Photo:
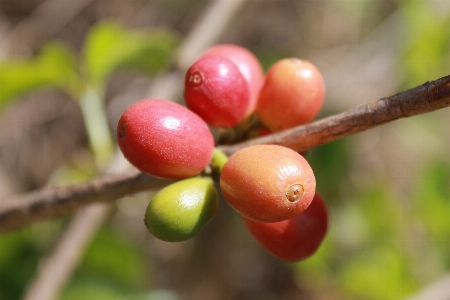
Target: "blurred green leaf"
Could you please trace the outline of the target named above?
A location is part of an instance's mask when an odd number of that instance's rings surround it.
[[[330,283],[335,282],[337,287],[333,294],[344,295],[338,299],[398,299],[407,295],[416,290],[418,286],[416,275],[411,268],[411,261],[406,254],[403,242],[405,238],[404,228],[409,225],[408,213],[397,198],[393,186],[381,179],[360,190],[355,190],[352,199],[347,199],[340,206],[330,206],[330,228],[328,236],[323,245],[315,255],[306,261],[298,264],[297,269],[301,281],[307,288],[320,292],[320,288],[329,288]]]
[[[126,296],[127,293],[121,289],[113,282],[106,281],[95,278],[86,278],[83,280],[78,280],[68,286],[59,299],[62,300],[74,300],[85,299],[108,300],[118,300],[129,299]]]
[[[29,239],[29,230],[22,230],[11,233],[0,235],[0,299],[20,299],[24,287],[34,274],[38,263],[39,257],[43,253],[40,253]]]
[[[408,262],[403,253],[400,253],[392,247],[374,247],[371,251],[363,252],[357,257],[350,260],[343,267],[342,274],[339,278],[339,282],[342,290],[354,299],[400,299],[412,293],[416,288],[416,282],[412,276],[408,266]]]
[[[319,248],[313,255],[305,260],[299,262],[294,264],[293,266],[295,269],[296,275],[300,280],[302,282],[302,286],[309,289],[319,290],[323,288],[326,288],[329,283],[329,281],[333,276],[330,264],[329,263],[334,254],[336,250],[336,246],[333,239],[330,238],[330,234],[328,234]]]
[[[90,80],[94,82],[105,80],[115,70],[121,68],[135,68],[150,73],[154,73],[166,67],[175,49],[177,43],[177,39],[174,34],[167,30],[128,30],[123,28],[118,24],[114,22],[102,22],[93,27],[86,38],[83,51],[86,67],[86,71]]]
[[[59,43],[53,42],[44,46],[41,51],[36,57],[31,59],[9,60],[0,62],[0,109],[11,99],[22,94],[43,86],[50,85],[60,86],[65,89],[70,93],[77,89],[79,83],[76,68],[76,61],[74,56],[68,48]]]
[[[279,49],[269,49],[266,48],[262,49],[256,49],[255,55],[256,55],[261,63],[263,70],[267,71],[271,66],[279,60],[285,58],[289,56],[286,52]]]
[[[371,187],[361,193],[360,198],[360,208],[369,231],[368,235],[373,238],[377,238],[377,244],[392,244],[399,233],[400,228],[406,224],[401,209],[400,204],[391,190],[393,187],[387,182],[378,182]]]
[[[79,272],[82,275],[92,275],[115,281],[118,285],[125,286],[132,288],[138,288],[146,285],[148,277],[146,277],[148,266],[144,258],[144,254],[140,252],[141,248],[133,244],[128,240],[122,237],[118,233],[106,228],[103,228],[89,247]]]
[[[306,156],[315,174],[317,185],[317,189],[321,194],[326,202],[331,205],[342,203],[341,195],[343,187],[349,186],[348,179],[350,158],[349,160],[350,151],[348,151],[352,143],[349,143],[350,139],[342,139],[332,143],[326,144],[308,151]]]
[[[446,267],[450,267],[450,245],[449,241],[450,233],[450,168],[448,161],[433,161],[423,171],[418,174],[418,178],[414,186],[413,195],[413,202],[415,210],[422,222],[431,238],[429,242],[435,245],[441,255],[441,259],[445,261]]]
[[[59,299],[64,300],[94,299],[97,300],[121,300],[125,299],[130,300],[178,300],[180,299],[175,292],[168,290],[164,290],[144,291],[146,292],[128,290],[118,286],[112,281],[103,280],[92,277],[86,277],[81,279],[77,279],[68,286]]]
[[[83,78],[84,81],[91,80],[95,83],[104,80],[115,70],[121,68],[135,68],[150,74],[157,72],[167,66],[178,42],[174,34],[167,30],[141,31],[128,31],[122,28],[118,24],[111,22],[105,22],[93,27],[85,40],[84,51],[85,65],[88,78]],[[82,89],[82,81],[78,72],[78,63],[74,54],[62,43],[52,42],[45,45],[36,57],[31,59],[11,60],[0,62],[0,110],[10,100],[22,94],[43,86],[59,86],[76,99],[80,98],[79,93]]]
[[[410,42],[409,47],[406,48],[402,66],[405,67],[407,75],[405,79],[407,88],[411,87],[429,80],[434,79],[448,75],[448,67],[450,67],[450,55],[448,55],[450,47],[450,36],[447,29],[450,28],[450,15],[442,16],[435,8],[433,9],[430,2],[426,1],[405,1],[400,10],[404,17],[406,40]]]

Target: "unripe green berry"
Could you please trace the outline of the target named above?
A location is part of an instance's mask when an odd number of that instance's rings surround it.
[[[195,177],[176,182],[159,191],[152,199],[149,204],[146,211],[144,222],[150,233],[163,241],[172,242],[184,241],[196,235],[210,222],[217,211],[218,207],[219,199],[217,191],[211,179]]]

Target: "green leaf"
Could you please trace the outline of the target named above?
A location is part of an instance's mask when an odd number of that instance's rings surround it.
[[[81,278],[77,278],[70,283],[59,298],[61,300],[95,299],[96,300],[124,300],[122,299],[131,300],[180,300],[181,298],[174,291],[162,289],[145,291],[127,289],[112,281],[94,277],[85,277]]]
[[[40,87],[55,85],[67,90],[71,94],[78,89],[79,81],[76,69],[76,61],[74,56],[68,48],[61,44],[56,42],[45,45],[41,51],[36,57],[31,59],[11,60],[0,62],[0,111],[7,102],[20,95]]]
[[[61,300],[93,299],[104,300],[118,300],[127,299],[126,293],[119,287],[114,282],[102,280],[97,278],[89,278],[89,280],[78,280],[74,283],[70,284],[60,297]]]
[[[24,287],[30,280],[36,269],[36,265],[38,264],[40,253],[30,239],[30,232],[28,229],[22,230],[0,235],[0,299],[19,299],[23,292]]]
[[[152,74],[166,67],[175,49],[177,39],[174,34],[166,30],[127,30],[123,28],[118,24],[113,22],[104,22],[93,27],[86,38],[83,51],[87,75],[90,80],[94,82],[105,80],[115,70],[121,68],[135,68]]]
[[[306,156],[315,174],[317,184],[316,188],[327,201],[331,205],[338,205],[342,199],[340,195],[343,186],[347,186],[349,183],[349,173],[350,161],[349,157],[350,153],[349,149],[352,145],[351,139],[343,139],[327,144],[308,151]],[[330,113],[326,115],[332,115]]]
[[[406,1],[400,10],[403,17],[405,29],[405,45],[409,40],[409,46],[405,50],[403,60],[401,65],[407,75],[405,84],[408,88],[432,79],[442,77],[448,74],[448,68],[449,64],[448,57],[448,50],[450,46],[450,37],[448,34],[448,30],[450,23],[450,17],[441,14],[426,1]]]
[[[408,262],[404,255],[392,248],[391,245],[386,247],[375,247],[369,251],[362,253],[360,256],[352,258],[342,269],[342,274],[338,277],[339,285],[344,293],[348,295],[347,299],[351,297],[355,299],[400,299],[410,294],[416,290],[417,284],[408,265]]]
[[[450,235],[450,203],[450,188],[448,183],[450,182],[450,165],[448,161],[442,160],[437,160],[429,163],[418,175],[414,187],[412,195],[412,201],[416,213],[420,219],[422,224],[426,230],[429,238],[429,243],[432,247],[436,247],[437,252],[441,255],[435,259],[441,259],[441,266],[450,267],[450,244],[447,239]]]
[[[98,234],[89,247],[79,270],[79,275],[90,276],[96,276],[103,279],[113,281],[118,285],[132,289],[141,287],[145,285],[148,279],[146,275],[146,263],[141,249],[132,243],[132,241],[108,228],[103,228]]]

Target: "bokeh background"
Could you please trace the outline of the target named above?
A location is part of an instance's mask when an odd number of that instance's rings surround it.
[[[310,150],[307,156],[316,174],[318,189],[328,204],[331,218],[329,232],[323,244],[316,254],[305,261],[289,264],[276,260],[260,249],[245,230],[238,216],[222,200],[218,215],[200,235],[186,242],[167,243],[156,240],[145,229],[142,219],[151,192],[119,200],[92,238],[57,299],[327,299],[361,299],[374,300],[397,299],[450,299],[450,112],[448,108],[428,114],[401,120]],[[183,43],[216,0],[0,0],[0,204],[14,194],[25,193],[49,184],[59,185],[87,180],[98,175],[94,156],[90,150],[80,107],[73,96],[84,82],[71,80],[61,83],[62,89],[48,83],[48,78],[70,78],[70,63],[44,78],[35,74],[59,60],[72,63],[85,73],[86,44],[104,22],[123,33],[150,29],[148,47],[156,49],[153,56],[137,56],[131,65],[141,67],[110,70],[104,82],[104,99],[109,126],[113,133],[119,116],[129,104],[143,98],[171,93],[173,101],[182,101],[182,88],[177,77],[164,86],[159,80],[183,71],[187,61],[174,63]],[[223,30],[216,30],[215,24],[227,11],[210,11],[207,17],[215,43],[235,43],[248,48],[259,58],[265,69],[281,57],[297,57],[311,61],[322,71],[326,85],[326,100],[319,118],[341,112],[353,106],[375,100],[450,74],[450,0],[247,0],[238,5]],[[0,300],[21,299],[34,279],[45,257],[49,255],[72,218],[68,217],[39,223],[25,229],[0,235]],[[109,42],[100,38],[92,51],[93,65],[113,49],[101,49]],[[115,50],[120,51],[128,43],[117,43]]]

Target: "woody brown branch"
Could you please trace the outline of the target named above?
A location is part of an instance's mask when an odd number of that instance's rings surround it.
[[[291,148],[299,152],[349,136],[360,132],[398,119],[430,112],[450,106],[450,75],[434,81],[426,83],[420,86],[374,102],[358,106],[339,114],[281,132],[233,145],[222,145],[217,147],[229,155],[247,146],[259,144],[277,144]],[[47,219],[59,217],[69,214],[80,208],[93,202],[112,201],[128,195],[151,189],[160,189],[172,181],[154,178],[143,174],[134,173],[125,175],[101,177],[82,184],[64,187],[46,188],[15,199],[11,199],[1,202],[0,209],[0,233],[25,227],[35,222]]]
[[[112,201],[119,198],[146,190],[159,189],[174,181],[154,178],[141,173],[134,172],[129,174],[104,176],[85,183],[70,186],[54,187],[45,188],[29,194],[4,201],[0,207],[0,233],[22,228],[28,226],[32,223],[48,219],[60,217],[72,213],[78,209],[94,202],[105,202]]]
[[[342,113],[319,120],[314,122],[277,133],[232,145],[223,145],[218,147],[220,150],[229,155],[245,147],[260,144],[276,144],[288,147],[298,152],[304,151],[363,131],[398,119],[426,113],[450,106],[450,75],[439,79],[389,97],[380,99],[374,102],[357,106]]]

